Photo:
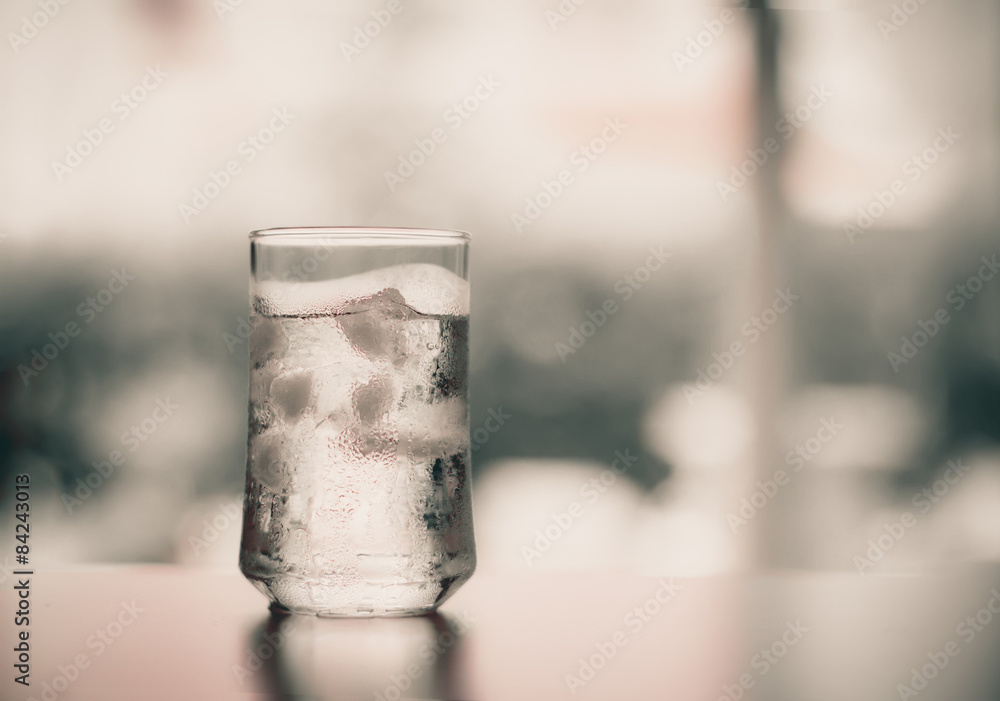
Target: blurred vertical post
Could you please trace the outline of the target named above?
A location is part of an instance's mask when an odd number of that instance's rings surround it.
[[[753,411],[757,437],[752,470],[754,481],[768,479],[774,469],[774,458],[777,453],[776,438],[776,416],[784,386],[785,339],[782,333],[783,324],[777,324],[749,348],[747,387],[749,402]],[[780,164],[783,156],[779,150],[762,165],[755,179],[756,221],[756,258],[752,263],[750,298],[750,308],[754,315],[769,305],[779,285],[779,228],[782,220],[779,187]],[[771,136],[779,114],[777,77],[778,46],[780,29],[775,10],[769,7],[768,0],[751,0],[749,7],[755,34],[755,49],[757,70],[754,148]],[[775,523],[775,510],[763,509],[748,525],[749,548],[748,561],[757,566],[767,566],[775,559],[767,544],[774,541],[767,536],[781,524]]]

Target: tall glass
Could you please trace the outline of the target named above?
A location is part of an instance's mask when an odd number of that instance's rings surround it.
[[[467,270],[469,236],[465,233],[406,229],[303,228],[255,231],[251,235],[251,310],[249,436],[240,569],[272,602],[272,609],[325,616],[415,615],[434,609],[472,575],[475,563],[469,480],[468,359],[469,288]]]

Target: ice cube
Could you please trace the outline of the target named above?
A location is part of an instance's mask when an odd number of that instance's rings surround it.
[[[399,448],[401,452],[423,454],[439,454],[460,450],[469,443],[467,420],[468,406],[464,398],[452,398],[425,404],[410,403],[403,406],[397,418],[399,438]]]
[[[337,313],[339,315],[349,315],[374,310],[392,318],[406,319],[413,315],[413,310],[407,306],[406,302],[399,290],[395,288],[386,288],[374,294],[351,300],[343,305]]]
[[[252,434],[259,434],[265,432],[275,423],[274,409],[270,400],[271,384],[279,372],[277,363],[272,363],[251,370],[250,376],[249,409],[250,416],[249,427]]]
[[[413,312],[403,301],[402,295],[396,289],[388,289],[371,296],[351,301],[345,306],[346,312],[337,319],[346,337],[359,352],[372,359],[378,358],[396,362],[406,351],[404,328],[406,320],[413,316]]]
[[[271,383],[270,391],[274,406],[285,421],[289,423],[297,422],[312,403],[313,387],[313,372],[309,370],[299,370],[283,374],[275,378]]]
[[[273,493],[281,493],[287,489],[289,480],[285,457],[286,448],[284,444],[286,440],[281,430],[274,430],[254,437],[250,444],[249,458],[251,475]]]
[[[468,351],[468,319],[421,319],[409,325],[408,336],[410,357],[406,366],[406,386],[408,391],[411,387],[417,394],[429,402],[442,398],[465,396],[467,387]]]
[[[398,447],[398,433],[392,428],[361,428],[352,432],[354,441],[354,446],[361,455],[377,464],[380,468],[394,465]]]
[[[279,321],[255,313],[251,319],[250,350],[251,367],[260,368],[270,360],[283,356],[288,347],[287,339]]]
[[[370,425],[379,422],[390,410],[394,404],[395,395],[393,379],[388,375],[382,374],[373,378],[368,382],[358,385],[354,390],[353,395],[354,409],[358,418],[363,424]]]

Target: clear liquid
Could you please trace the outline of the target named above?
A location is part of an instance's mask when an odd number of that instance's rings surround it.
[[[471,575],[475,565],[468,477],[469,446],[467,392],[468,317],[422,315],[405,305],[396,290],[387,290],[336,316],[269,316],[256,312],[251,318],[250,423],[241,569],[279,608],[323,615],[410,614],[432,609]]]

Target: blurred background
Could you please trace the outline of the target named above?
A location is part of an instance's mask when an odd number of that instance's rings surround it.
[[[766,568],[890,572],[1000,559],[1000,216],[1000,6],[991,2],[829,2],[760,4],[590,0],[483,2],[184,0],[7,0],[0,9],[0,154],[0,520],[13,532],[13,474],[31,473],[34,562],[170,562],[235,568],[245,464],[249,230],[276,226],[357,225],[451,228],[472,232],[472,412],[475,519],[481,571],[608,571],[692,575]],[[574,501],[583,514],[560,526]]]

